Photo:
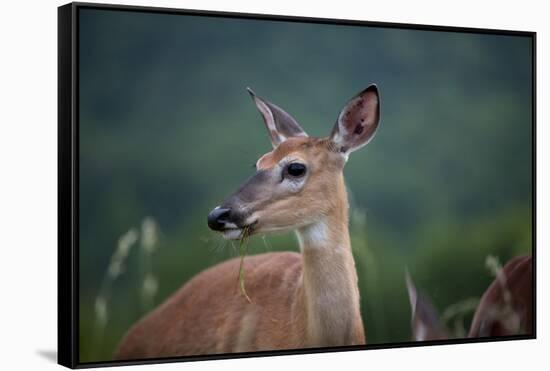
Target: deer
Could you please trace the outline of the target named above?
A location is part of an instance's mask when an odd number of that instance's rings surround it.
[[[163,303],[130,328],[114,354],[118,360],[180,356],[364,345],[365,336],[361,314],[357,272],[351,247],[348,226],[348,202],[343,170],[350,154],[369,143],[380,125],[380,101],[378,87],[372,83],[348,102],[340,112],[329,136],[320,138],[308,136],[294,118],[276,105],[256,95],[251,89],[247,89],[262,117],[273,148],[257,160],[255,173],[239,188],[208,214],[207,221],[209,228],[230,240],[240,240],[244,234],[255,235],[295,231],[300,251],[270,252],[247,256],[244,265],[247,299],[239,287],[239,258],[233,258],[200,272]]]
[[[509,261],[497,272],[497,276],[483,293],[475,309],[471,324],[466,338],[494,337],[499,336],[527,335],[533,333],[533,268],[532,255],[523,255],[514,257]],[[412,341],[444,340],[454,338],[450,332],[442,322],[430,298],[416,287],[408,271],[404,274],[411,307],[411,319]]]

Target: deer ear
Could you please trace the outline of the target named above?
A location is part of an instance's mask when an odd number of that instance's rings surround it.
[[[248,87],[247,90],[251,96],[255,104],[262,116],[271,139],[272,144],[274,148],[290,137],[302,136],[307,138],[307,135],[294,118],[279,107],[259,97]]]
[[[407,269],[405,275],[406,284],[410,302],[411,310],[411,322],[412,340],[418,341],[435,340],[448,339],[449,337],[447,330],[441,322],[439,316],[435,307],[430,299],[417,289]]]
[[[345,155],[360,148],[368,143],[373,137],[379,125],[380,111],[379,95],[377,86],[372,84],[348,102],[341,112],[330,136],[337,149]]]

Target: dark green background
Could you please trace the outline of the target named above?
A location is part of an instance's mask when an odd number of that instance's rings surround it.
[[[381,125],[375,139],[365,148],[352,154],[345,171],[351,202],[351,234],[360,282],[363,315],[369,344],[399,342],[410,340],[410,313],[403,273],[407,266],[417,284],[430,295],[439,311],[471,297],[479,297],[492,278],[484,263],[489,254],[503,261],[532,249],[532,42],[530,37],[252,20],[91,9],[81,9],[80,20],[80,361],[108,360],[125,330],[148,310],[139,304],[143,263],[135,249],[130,253],[124,274],[109,286],[108,322],[103,333],[97,334],[94,305],[119,237],[148,216],[155,218],[161,231],[157,250],[148,263],[159,281],[157,305],[194,274],[218,262],[238,255],[235,249],[206,227],[206,214],[253,172],[252,164],[271,147],[261,119],[245,90],[246,85],[291,113],[311,136],[327,136],[338,114],[348,99],[371,83],[378,84],[381,94]],[[251,239],[250,254],[271,250],[298,250],[294,235],[290,234]]]

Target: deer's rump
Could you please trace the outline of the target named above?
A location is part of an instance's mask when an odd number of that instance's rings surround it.
[[[270,253],[250,256],[245,259],[245,278],[246,290],[252,301],[250,304],[239,289],[239,259],[233,259],[215,266],[200,273],[182,287],[162,304],[130,328],[115,353],[115,359],[123,360],[190,355],[196,355],[295,348],[304,348],[304,336],[295,336],[306,331],[295,327],[304,325],[299,313],[293,313],[293,303],[292,298],[302,273],[302,259],[299,254],[290,252]]]

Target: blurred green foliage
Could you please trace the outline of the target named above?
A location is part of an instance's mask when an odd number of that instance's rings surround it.
[[[216,263],[238,255],[235,247],[207,229],[206,214],[253,172],[252,164],[271,147],[261,119],[245,91],[246,86],[290,112],[312,136],[326,136],[345,102],[370,83],[377,83],[381,92],[382,123],[376,138],[365,148],[352,154],[345,171],[352,204],[351,230],[362,295],[362,310],[369,344],[400,342],[410,340],[410,313],[403,272],[407,267],[418,285],[430,295],[441,312],[450,305],[471,297],[479,297],[492,279],[483,262],[490,253],[504,262],[513,256],[532,251],[532,97],[531,40],[527,37],[221,18],[90,9],[80,11],[80,358],[81,362],[108,360],[125,330],[149,309],[140,305],[144,260],[130,250],[123,274],[113,283],[104,309],[107,323],[101,334],[97,334],[97,300],[118,238],[150,216],[161,226],[158,247],[147,263],[159,282],[153,305],[157,305],[195,274]],[[252,238],[249,253],[298,249],[293,234]]]

